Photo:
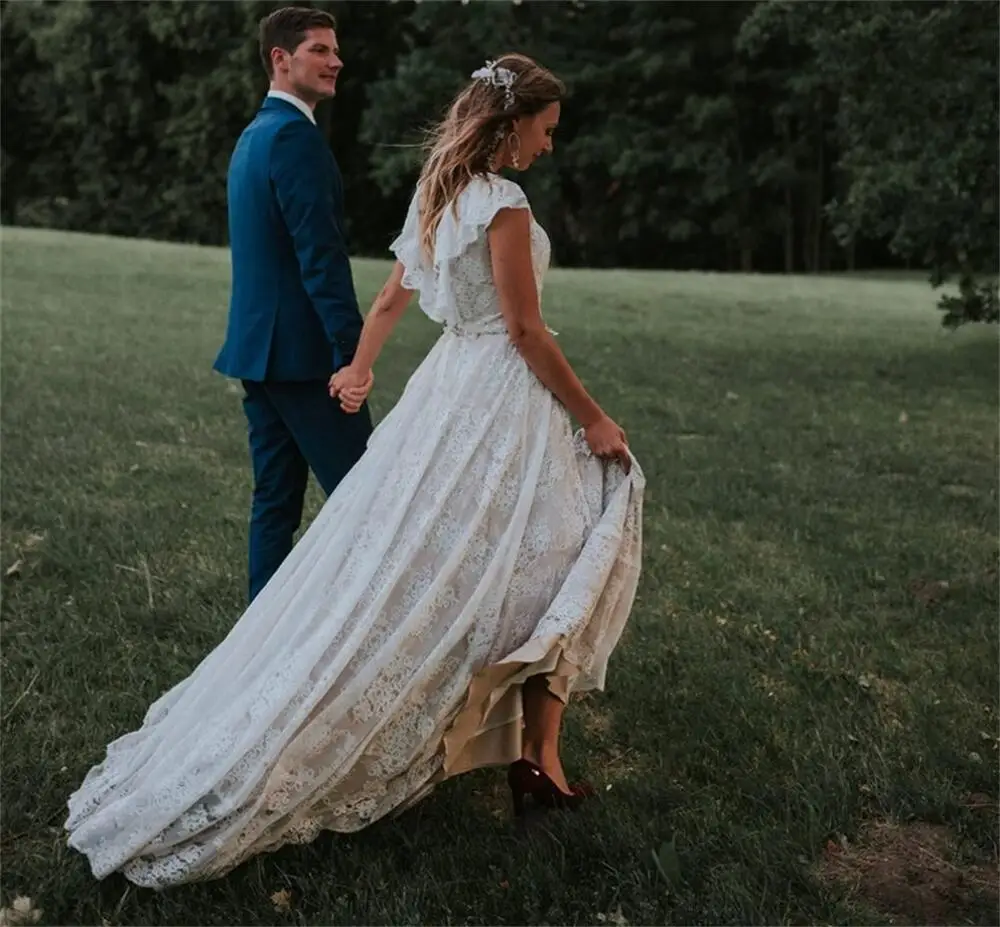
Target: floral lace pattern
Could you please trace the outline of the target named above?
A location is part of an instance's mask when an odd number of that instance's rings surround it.
[[[224,639],[189,676],[151,705],[140,729],[115,740],[69,801],[69,844],[87,855],[97,878],[119,869],[136,884],[156,888],[220,876],[256,853],[314,839],[323,829],[352,832],[418,801],[441,780],[468,769],[511,761],[520,755],[520,681],[542,671],[557,695],[603,686],[608,659],[623,630],[637,589],[641,554],[642,473],[635,463],[630,474],[593,458],[560,404],[536,378],[504,334],[489,266],[485,229],[498,208],[528,205],[517,185],[494,178],[465,191],[451,237],[438,240],[442,263],[428,267],[421,261],[411,216],[393,248],[406,267],[406,279],[420,290],[421,306],[447,329],[412,377],[397,405],[376,428],[364,457],[335,491],[276,574]],[[531,237],[538,280],[549,262],[549,242],[540,229]]]
[[[405,268],[403,286],[419,292],[420,307],[430,318],[454,330],[466,332],[505,331],[496,288],[493,283],[492,268],[486,231],[498,211],[507,208],[530,209],[528,199],[518,185],[497,175],[475,178],[459,196],[455,208],[447,207],[436,232],[433,262],[427,263],[420,246],[419,221],[419,192],[415,192],[411,200],[402,232],[390,247]],[[550,262],[551,246],[547,234],[532,216],[531,227],[531,247],[536,285],[541,296],[544,275]]]

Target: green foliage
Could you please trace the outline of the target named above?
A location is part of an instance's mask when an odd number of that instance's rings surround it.
[[[316,4],[336,13],[346,66],[337,100],[317,112],[345,175],[352,247],[359,253],[382,255],[400,225],[420,161],[422,134],[478,64],[510,49],[533,55],[564,78],[569,88],[555,156],[522,177],[539,218],[549,227],[559,264],[813,273],[900,265],[925,268],[936,282],[957,283],[943,300],[947,322],[994,319],[998,213],[997,2],[735,2],[607,3],[577,2],[377,3]],[[226,242],[225,173],[233,143],[267,89],[256,51],[256,23],[277,1],[210,2],[24,2],[0,4],[3,17],[3,221],[209,243]]]
[[[827,204],[838,240],[847,243],[861,236],[885,240],[891,253],[932,270],[935,287],[957,276],[961,295],[942,297],[946,325],[967,321],[996,321],[996,289],[998,241],[998,80],[997,3],[974,1],[937,3],[795,3],[779,0],[758,5],[740,35],[744,47],[759,55],[771,42],[808,50],[806,75],[831,92],[837,102],[837,129],[840,151],[838,168],[847,180],[842,193]]]
[[[967,322],[977,322],[996,323],[1000,322],[1000,303],[996,278],[978,280],[971,274],[965,273],[960,276],[958,295],[947,293],[940,298],[938,306],[944,312],[943,325],[947,328],[954,329]]]

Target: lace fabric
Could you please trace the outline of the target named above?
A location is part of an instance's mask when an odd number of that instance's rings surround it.
[[[466,190],[429,266],[420,257],[413,210],[393,247],[427,314],[447,326],[393,409],[375,429],[365,455],[329,499],[277,573],[224,639],[190,675],[152,704],[140,729],[117,739],[69,800],[69,844],[86,854],[97,878],[119,869],[136,884],[158,888],[220,876],[254,854],[313,839],[324,829],[349,833],[409,806],[450,776],[474,768],[511,762],[521,754],[521,681],[542,672],[558,696],[604,686],[607,663],[628,619],[641,568],[643,475],[635,462],[629,475],[592,457],[561,405],[532,373],[505,335],[489,264],[486,228],[500,207],[529,208],[522,192],[511,182],[491,177]],[[549,259],[548,238],[532,234],[532,253],[539,284]]]
[[[419,222],[419,191],[415,192],[411,200],[402,232],[389,248],[404,266],[403,286],[418,291],[421,309],[433,320],[458,331],[505,330],[493,277],[486,231],[497,213],[504,208],[531,209],[527,197],[518,185],[497,175],[475,178],[459,196],[454,208],[450,206],[445,210],[436,233],[433,260],[428,262],[420,245]],[[531,247],[536,285],[541,296],[544,275],[551,257],[551,247],[547,234],[531,216]]]

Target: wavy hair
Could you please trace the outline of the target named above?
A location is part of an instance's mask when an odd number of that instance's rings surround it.
[[[437,227],[449,203],[457,210],[457,198],[475,177],[486,175],[500,146],[513,130],[515,118],[537,115],[553,103],[561,101],[565,94],[565,86],[556,76],[527,56],[511,53],[499,57],[493,66],[513,72],[515,79],[508,94],[505,88],[481,79],[474,79],[452,101],[443,120],[429,132],[425,146],[428,152],[419,180],[420,243],[426,255],[433,255]]]

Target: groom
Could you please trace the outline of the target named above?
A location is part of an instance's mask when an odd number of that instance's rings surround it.
[[[294,534],[301,522],[309,469],[329,495],[361,456],[373,428],[362,390],[336,402],[327,393],[331,374],[352,360],[362,327],[344,235],[343,186],[337,164],[315,120],[314,107],[320,100],[334,96],[342,65],[333,16],[320,10],[290,7],[275,11],[260,22],[260,54],[270,80],[270,92],[253,121],[243,132],[232,155],[227,181],[232,287],[227,333],[213,369],[242,381],[254,480],[249,547],[249,599],[260,592],[292,548]]]

